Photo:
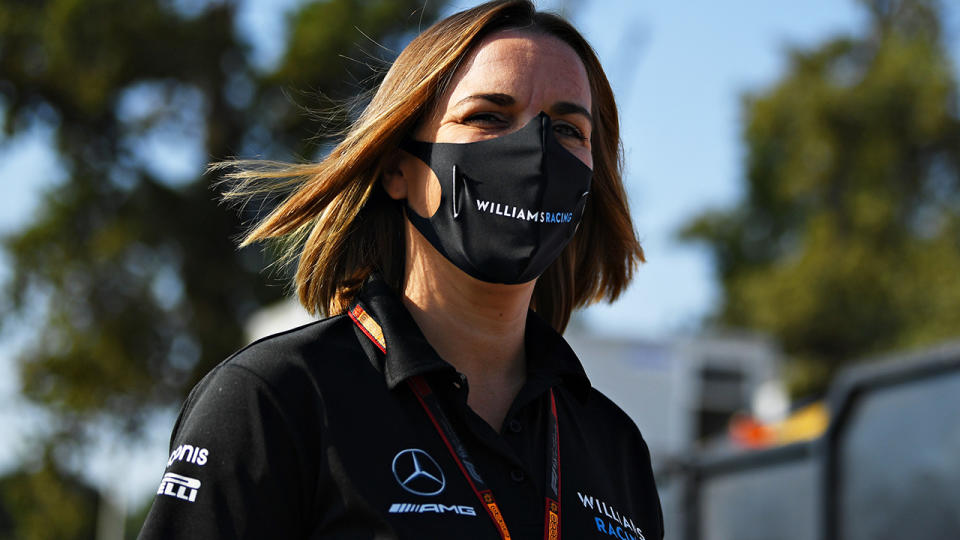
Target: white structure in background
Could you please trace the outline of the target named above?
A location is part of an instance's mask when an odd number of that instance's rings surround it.
[[[660,459],[685,453],[714,436],[725,434],[730,416],[738,412],[748,413],[767,421],[781,419],[787,414],[788,404],[780,380],[780,356],[770,340],[749,336],[707,336],[674,340],[654,341],[587,334],[578,328],[567,333],[565,337],[580,358],[593,385],[617,403],[639,426],[651,451],[655,466]]]
[[[313,317],[292,297],[255,312],[246,324],[246,336],[249,343],[264,337],[313,322],[318,319]]]
[[[651,341],[625,337],[601,336],[586,332],[579,326],[569,330],[565,337],[580,358],[593,385],[602,391],[630,415],[643,432],[656,464],[660,459],[685,453],[712,436],[725,433],[729,417],[736,412],[747,412],[765,421],[775,421],[786,415],[788,405],[780,381],[780,356],[770,341],[753,336],[700,337],[660,341]],[[314,321],[296,301],[289,300],[257,312],[248,325],[249,341]]]

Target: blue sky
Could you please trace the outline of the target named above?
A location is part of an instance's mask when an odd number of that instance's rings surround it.
[[[620,1],[584,3],[575,13],[579,26],[596,47],[619,100],[627,170],[626,182],[635,224],[646,251],[648,263],[641,268],[632,287],[617,305],[592,307],[586,314],[590,326],[599,330],[656,338],[693,331],[719,297],[708,255],[702,247],[678,244],[675,239],[676,229],[701,210],[732,205],[741,194],[740,94],[769,86],[785,70],[786,46],[811,46],[837,34],[855,31],[863,19],[855,3],[841,0],[808,0],[797,2],[760,0],[661,2]]]
[[[787,46],[811,46],[837,34],[856,32],[865,23],[862,11],[854,0],[732,0],[724,2],[693,0],[683,2],[611,0],[539,1],[540,8],[564,10],[593,44],[607,70],[619,102],[627,170],[626,183],[636,227],[650,261],[640,269],[633,285],[616,305],[591,307],[584,314],[585,325],[598,332],[624,334],[656,339],[693,332],[719,296],[708,256],[700,247],[678,245],[673,235],[679,226],[701,210],[732,205],[741,194],[743,146],[740,141],[740,94],[768,87],[784,72]],[[0,152],[0,233],[12,231],[28,220],[38,201],[39,193],[62,177],[45,143],[49,135],[40,130],[27,137],[7,143]],[[254,42],[257,63],[268,67],[282,49],[283,7],[295,5],[297,0],[250,0],[242,4],[241,29]],[[37,420],[17,398],[11,356],[17,344],[30,337],[23,329],[0,335],[0,432],[22,435],[36,428]],[[138,468],[127,494],[148,493],[164,460],[165,443],[158,449],[145,450],[137,459],[130,458],[129,467]],[[202,168],[202,154],[154,141],[157,158],[182,177]],[[158,441],[164,441],[169,431],[169,416],[158,420]],[[0,467],[9,462],[17,444],[0,453]],[[0,257],[0,280],[8,273],[5,261]],[[478,2],[454,1],[453,7],[467,7]],[[145,460],[158,470],[141,468]]]

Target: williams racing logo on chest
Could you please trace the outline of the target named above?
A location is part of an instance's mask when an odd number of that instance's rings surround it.
[[[577,491],[576,494],[584,509],[593,514],[593,521],[599,536],[615,538],[621,540],[647,540],[642,531],[632,518],[621,512],[605,500]]]

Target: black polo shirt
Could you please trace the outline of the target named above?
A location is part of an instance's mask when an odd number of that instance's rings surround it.
[[[527,379],[509,411],[499,434],[467,406],[468,381],[430,347],[397,295],[375,276],[366,285],[355,306],[347,313],[257,341],[217,366],[192,390],[175,424],[167,467],[140,538],[218,538],[495,539],[501,536],[408,383],[417,374],[428,382],[453,428],[494,495],[513,539],[542,539],[545,513],[546,442],[551,387],[556,399],[560,444],[561,537],[568,539],[659,539],[663,537],[661,511],[645,442],[629,417],[590,385],[579,361],[560,335],[531,311],[526,324]]]

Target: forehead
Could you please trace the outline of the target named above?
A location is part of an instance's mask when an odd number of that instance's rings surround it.
[[[521,103],[535,102],[544,106],[557,101],[571,101],[591,110],[591,96],[587,72],[581,59],[570,45],[554,36],[521,30],[503,30],[486,37],[473,50],[456,72],[446,93],[446,103],[450,104],[475,93],[504,93],[513,96]]]

